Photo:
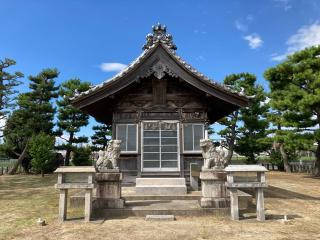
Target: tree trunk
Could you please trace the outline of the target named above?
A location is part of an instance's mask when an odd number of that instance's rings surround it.
[[[316,155],[315,153],[316,157],[316,158],[314,170],[314,175],[316,176],[320,176],[320,141],[317,142],[318,146],[317,144]]]
[[[14,166],[9,172],[10,175],[14,175],[16,172],[20,164],[21,164],[25,157],[26,156],[28,143],[27,142],[22,152]]]
[[[234,141],[233,139],[232,143],[230,143],[227,156],[226,157],[226,165],[229,165],[231,163],[232,155],[233,157],[234,147]]]
[[[283,143],[278,144],[280,145],[279,148],[283,161],[284,165],[284,168],[286,172],[291,173],[291,169],[289,163],[288,155],[285,151],[283,145]]]
[[[74,134],[75,133],[71,132],[69,138],[67,147],[68,145],[68,148],[66,150],[65,165],[65,166],[69,166],[70,162],[71,148],[71,147],[73,140]]]
[[[228,147],[228,153],[226,157],[226,165],[228,165],[232,162],[231,161],[233,155],[235,142],[236,134],[236,126],[239,113],[239,111],[236,111],[234,114],[234,118],[235,122],[231,127],[231,136],[229,140]]]
[[[66,151],[65,164],[65,166],[68,166],[70,161],[71,149],[68,147]]]
[[[44,177],[44,172],[45,171],[41,170],[41,176]]]

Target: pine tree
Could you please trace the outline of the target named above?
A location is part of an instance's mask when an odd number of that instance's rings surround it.
[[[238,74],[231,74],[224,79],[224,84],[237,91],[245,93],[248,96],[255,96],[251,100],[249,106],[245,108],[237,110],[228,116],[220,120],[219,123],[226,127],[219,132],[221,138],[225,138],[222,145],[228,149],[227,160],[230,163],[234,150],[247,157],[247,161],[252,163],[256,162],[255,155],[258,154],[267,149],[268,145],[261,141],[266,135],[266,129],[268,125],[267,121],[263,117],[267,110],[268,106],[260,103],[264,102],[266,97],[262,87],[256,84],[256,78],[253,74],[247,73],[242,73]]]
[[[22,83],[18,80],[18,79],[23,77],[24,75],[20,72],[18,72],[10,73],[5,70],[11,66],[13,66],[17,63],[13,60],[8,58],[3,59],[5,60],[0,60],[0,121],[2,122],[6,120],[7,116],[14,104],[13,103],[14,97],[17,92],[14,88]],[[0,131],[3,131],[3,126],[0,126]]]
[[[82,92],[88,90],[90,86],[90,82],[83,82],[79,79],[71,79],[68,81],[63,83],[60,88],[59,94],[61,99],[57,101],[58,109],[58,122],[57,124],[59,129],[58,132],[62,135],[63,133],[67,133],[67,138],[60,136],[67,142],[58,147],[61,149],[66,150],[65,165],[69,165],[70,155],[75,146],[74,144],[84,143],[88,141],[88,137],[77,137],[75,134],[80,131],[80,128],[87,125],[88,123],[89,116],[81,111],[72,106],[70,98],[74,95],[75,91]]]
[[[92,128],[95,132],[93,136],[91,136],[93,147],[92,147],[94,151],[99,150],[103,150],[107,146],[108,142],[111,138],[112,132],[112,127],[111,125],[103,124],[98,124],[100,125],[96,125]]]
[[[19,157],[17,162],[9,174],[14,174],[21,163],[23,162],[28,151],[28,143],[31,137],[42,132],[49,135],[53,135],[53,129],[54,125],[53,121],[54,117],[55,109],[52,104],[52,100],[57,97],[57,93],[58,87],[55,86],[55,78],[57,78],[59,74],[57,69],[45,69],[38,74],[39,75],[29,77],[30,82],[29,87],[31,91],[26,93],[20,94],[17,101],[18,109],[14,111],[8,120],[8,123],[5,129],[5,142],[10,150],[16,146],[9,145],[20,141],[18,152],[16,153]]]
[[[277,111],[281,112],[282,119],[281,123],[283,127],[289,128],[293,134],[294,138],[298,138],[300,143],[300,147],[304,148],[308,144],[311,151],[313,145],[309,143],[312,138],[312,143],[316,143],[317,147],[315,152],[316,158],[314,175],[320,176],[320,91],[320,46],[316,46],[295,53],[295,54],[288,56],[286,60],[275,67],[268,69],[264,74],[269,83],[271,91],[271,99],[270,103],[272,108]],[[291,139],[286,136],[287,142]]]

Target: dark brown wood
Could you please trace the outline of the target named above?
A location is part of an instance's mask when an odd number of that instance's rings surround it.
[[[82,97],[75,99],[73,103],[74,105],[100,120],[107,122],[111,122],[110,109],[116,101],[117,95],[121,95],[134,85],[141,85],[143,79],[149,78],[149,82],[146,86],[142,85],[145,92],[145,96],[141,96],[133,104],[142,104],[142,102],[147,103],[150,96],[152,99],[153,92],[152,88],[147,89],[152,85],[150,79],[150,70],[156,63],[160,61],[173,71],[179,80],[177,81],[177,85],[179,86],[183,85],[183,88],[189,88],[196,92],[201,93],[202,97],[209,103],[212,109],[208,109],[209,122],[211,123],[239,108],[248,104],[248,99],[239,95],[231,93],[220,87],[202,79],[196,75],[189,72],[188,69],[173,57],[168,50],[159,44],[156,48],[150,50],[143,60],[122,77],[114,81],[107,82],[104,86]],[[167,104],[169,104],[171,98],[176,96],[170,94],[170,88],[168,85]],[[177,106],[183,104],[182,100],[179,101],[180,96],[178,94],[176,101]],[[172,81],[168,79],[167,82]],[[111,95],[114,99],[110,98]],[[104,109],[102,113],[100,112]]]

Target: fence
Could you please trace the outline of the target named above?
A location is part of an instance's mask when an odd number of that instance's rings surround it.
[[[8,173],[13,167],[17,160],[17,159],[0,158],[0,175],[8,174]],[[17,172],[21,172],[22,170],[21,171],[21,167],[20,165]]]
[[[314,169],[315,161],[298,161],[296,162],[289,162],[290,168],[291,168],[291,172],[311,173],[312,173]],[[268,170],[272,170],[277,171],[278,169],[278,168],[275,164],[269,163],[261,163],[261,165],[265,166]]]
[[[291,162],[289,163],[292,172],[301,172],[312,173],[314,169],[315,163],[315,161],[300,161],[298,162]]]

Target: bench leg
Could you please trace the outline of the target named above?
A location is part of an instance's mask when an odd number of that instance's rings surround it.
[[[92,206],[92,189],[86,189],[85,196],[85,221],[88,222],[89,222],[91,218]]]
[[[59,217],[59,221],[63,221],[66,220],[67,212],[67,200],[68,190],[66,189],[60,189],[59,204],[59,214],[58,219]]]
[[[239,220],[239,211],[238,194],[237,189],[230,189],[230,198],[231,202],[230,203],[231,207],[230,205],[231,211],[231,219],[234,220]]]
[[[260,221],[264,221],[265,219],[264,201],[264,197],[263,188],[257,188],[256,193],[256,206],[257,220]]]

